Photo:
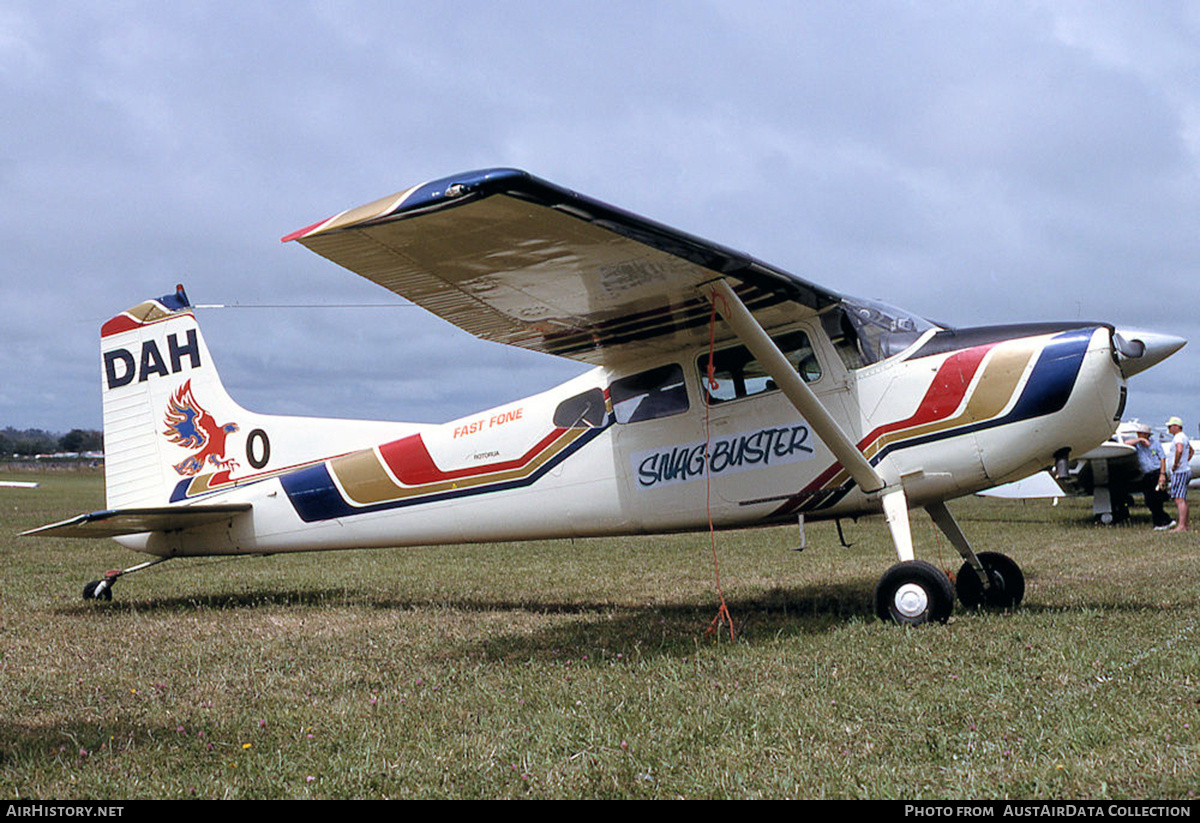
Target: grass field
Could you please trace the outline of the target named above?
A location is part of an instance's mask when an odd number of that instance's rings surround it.
[[[109,542],[16,538],[21,530],[103,506],[102,482],[95,474],[41,475],[38,490],[0,488],[0,545],[7,574],[0,596],[0,789],[6,798],[902,798],[906,799],[1195,798],[1200,784],[1200,535],[1155,534],[1144,519],[1117,529],[1091,526],[1088,500],[1050,504],[968,499],[950,505],[977,548],[1006,551],[1022,564],[1029,582],[1024,606],[1011,614],[957,613],[950,623],[905,631],[873,617],[872,587],[895,558],[881,519],[845,524],[851,548],[840,547],[833,524],[808,524],[809,550],[794,553],[795,528],[718,534],[721,578],[738,638],[705,636],[718,605],[707,535],[652,537],[172,562],[121,581],[111,604],[82,601],[83,583],[142,558]],[[920,557],[957,571],[958,557],[920,511],[913,516]]]

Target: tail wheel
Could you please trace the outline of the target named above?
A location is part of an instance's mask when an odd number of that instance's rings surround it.
[[[83,592],[83,599],[88,600],[94,599],[98,600],[111,601],[113,596],[111,581],[107,579],[92,581],[85,585]]]
[[[957,590],[958,598],[966,608],[1013,609],[1021,603],[1025,590],[1024,574],[1014,560],[1001,553],[983,552],[977,555],[989,579],[990,586],[985,590],[978,574],[970,563],[964,563],[957,576]]]
[[[947,575],[935,566],[925,561],[906,561],[894,565],[882,577],[877,585],[875,595],[877,615],[883,620],[889,620],[901,625],[918,625],[930,622],[946,623],[953,611],[954,590]]]

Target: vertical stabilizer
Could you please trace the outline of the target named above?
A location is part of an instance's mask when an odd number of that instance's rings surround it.
[[[188,299],[180,285],[174,294],[143,302],[106,322],[101,329],[101,378],[103,399],[107,500],[109,510],[198,503],[214,504],[214,495],[308,465],[313,462],[414,434],[422,428],[421,424],[258,414],[245,409],[233,401],[223,386]]]
[[[226,437],[239,429],[237,421],[245,414],[224,391],[182,285],[173,294],[141,303],[106,322],[101,328],[101,372],[104,423],[107,505],[110,509],[166,505],[180,478],[230,466],[233,459],[226,454]]]

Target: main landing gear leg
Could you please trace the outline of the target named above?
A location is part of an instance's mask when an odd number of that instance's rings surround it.
[[[897,487],[885,491],[882,497],[884,511],[900,562],[888,569],[878,583],[875,591],[876,609],[878,617],[904,625],[918,625],[929,622],[947,622],[953,610],[954,591],[946,574],[932,564],[925,561],[915,560],[906,497],[902,489]]]
[[[109,570],[102,579],[89,582],[83,589],[83,599],[88,600],[100,600],[111,601],[113,586],[118,578],[153,566],[172,558],[170,557],[161,557],[145,562],[123,570]]]
[[[1025,583],[1023,574],[1014,560],[999,552],[983,552],[976,554],[943,501],[925,506],[932,519],[965,561],[957,576],[957,593],[959,599],[966,608],[973,609],[983,607],[1001,609],[1015,608],[1023,598]]]

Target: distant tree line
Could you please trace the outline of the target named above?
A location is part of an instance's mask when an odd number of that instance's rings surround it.
[[[101,431],[74,429],[65,434],[54,433],[38,429],[19,430],[8,426],[0,432],[0,457],[13,456],[31,456],[39,454],[94,452],[103,451],[103,440]]]

